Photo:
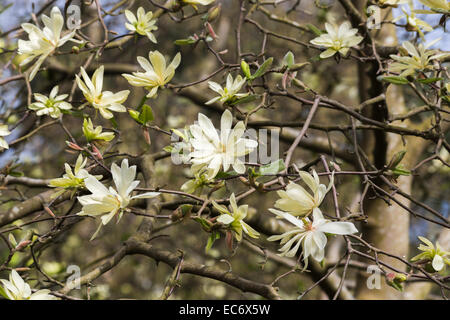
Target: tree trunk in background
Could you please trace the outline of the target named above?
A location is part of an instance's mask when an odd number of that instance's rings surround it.
[[[368,217],[368,223],[362,226],[362,232],[366,241],[378,248],[398,256],[408,258],[409,240],[409,213],[398,205],[391,201],[391,205],[380,199],[373,199],[374,195],[369,193],[363,202],[365,213]],[[405,137],[406,145],[404,145],[400,136],[377,130],[366,134],[360,142],[364,150],[378,169],[382,168],[391,158],[396,153],[405,149],[408,150],[402,162],[408,170],[416,163],[425,146],[424,140],[414,137]],[[363,112],[368,116],[379,121],[385,121],[389,114],[397,114],[406,112],[401,86],[390,85],[386,92],[386,102],[370,105]],[[370,64],[359,64],[360,89],[360,96],[362,101],[375,97],[383,93],[383,84],[376,80],[379,65],[376,61]],[[402,293],[389,286],[381,280],[381,289],[368,289],[367,280],[371,273],[361,272],[358,277],[356,292],[357,299],[403,299]],[[375,37],[377,45],[397,45],[395,26],[384,24],[381,30],[371,30],[371,34]],[[412,176],[401,176],[398,180],[397,185],[401,190],[409,194],[411,193]],[[405,270],[405,265],[397,260],[380,255],[379,259],[400,270]],[[398,195],[394,196],[405,205],[409,206],[409,201]],[[401,126],[412,126],[408,121],[392,123]],[[384,18],[387,12],[383,9],[380,17]],[[385,191],[393,192],[384,186]],[[377,181],[378,185],[382,186],[381,182]]]

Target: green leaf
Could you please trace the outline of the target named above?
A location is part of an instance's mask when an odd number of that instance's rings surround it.
[[[130,109],[128,111],[131,117],[137,122],[142,125],[146,125],[150,122],[154,120],[154,117],[152,109],[149,105],[145,104],[142,107],[141,112],[139,112],[135,110]]]
[[[262,175],[272,175],[276,174],[281,171],[285,169],[284,159],[279,159],[276,161],[271,163],[260,167],[259,169],[259,173]]]
[[[238,173],[234,171],[224,172],[222,171],[218,173],[215,178],[218,179],[222,179],[238,175]]]
[[[220,233],[218,232],[212,232],[212,233],[208,239],[208,240],[207,244],[205,248],[205,252],[208,253],[208,251],[209,251],[216,240],[220,239]]]
[[[249,66],[245,60],[242,60],[241,63],[241,68],[243,72],[247,79],[250,79],[251,77],[250,67]]]
[[[24,176],[24,173],[23,172],[15,171],[11,171],[7,174],[14,177],[20,177]]]
[[[273,61],[273,57],[270,57],[270,58],[264,61],[264,62],[258,69],[251,77],[251,79],[255,79],[259,77],[260,77],[266,73],[271,66]]]
[[[397,167],[397,165],[401,162],[404,157],[406,153],[406,150],[402,150],[402,151],[397,152],[391,159],[388,165],[388,168],[391,169]]]
[[[193,206],[194,205],[186,204],[181,206],[180,206],[182,214],[183,214],[183,217],[186,216],[191,213]]]
[[[387,284],[397,290],[401,292],[403,291],[403,285],[399,283],[393,282],[388,282]]]
[[[312,24],[307,24],[306,26],[317,36],[319,36],[325,33],[327,33],[319,29]]]
[[[261,175],[258,171],[257,173],[253,167],[249,167],[247,171],[248,171],[249,178],[250,177],[255,177],[255,178],[260,176]]]
[[[407,176],[411,175],[411,171],[404,169],[403,166],[399,166],[397,167],[393,169],[392,168],[392,172],[396,175],[400,175]]]
[[[179,39],[174,41],[174,44],[177,45],[181,46],[185,45],[189,45],[193,44],[197,42],[198,41],[191,37],[190,38],[184,39]]]
[[[209,232],[211,229],[211,224],[208,220],[201,218],[197,217],[193,219],[195,220],[195,221],[201,224],[202,227],[205,231]]]
[[[289,68],[289,70],[293,71],[297,71],[310,64],[309,62],[302,62],[304,63],[299,63],[291,65]]]
[[[443,80],[443,78],[427,78],[425,79],[417,79],[417,81],[423,84],[427,84]]]
[[[289,68],[295,63],[294,58],[294,56],[292,52],[290,51],[289,50],[283,58],[282,62],[283,66],[287,66]]]
[[[9,236],[8,237],[9,241],[13,247],[16,247],[17,246],[17,242],[13,234],[14,233],[9,233]]]
[[[256,95],[248,95],[248,96],[238,99],[229,103],[229,105],[235,105],[239,104],[246,103],[256,100],[258,96]]]
[[[404,84],[408,84],[409,82],[406,78],[397,76],[386,76],[381,78],[382,81],[387,82],[394,84],[402,85]]]
[[[139,116],[140,123],[144,124],[145,125],[154,120],[154,117],[152,109],[149,105],[145,104],[144,104],[140,113]]]

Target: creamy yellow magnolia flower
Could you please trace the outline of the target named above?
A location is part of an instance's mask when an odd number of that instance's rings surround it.
[[[136,176],[136,165],[130,167],[128,163],[128,159],[124,159],[120,167],[113,163],[111,167],[111,171],[114,183],[116,188],[111,187],[107,188],[93,176],[88,176],[85,180],[85,187],[93,194],[77,197],[82,207],[82,211],[77,215],[86,215],[95,217],[100,216],[101,222],[97,230],[92,237],[91,240],[95,238],[102,226],[107,224],[117,214],[119,214],[119,221],[124,211],[129,204],[131,200],[141,198],[153,198],[161,193],[155,192],[149,192],[138,195],[131,196],[132,192],[136,188],[140,181],[134,180]]]
[[[420,244],[418,249],[423,252],[416,256],[411,259],[411,261],[415,261],[426,260],[431,261],[431,264],[434,270],[438,272],[445,268],[445,264],[450,265],[450,259],[446,257],[450,257],[450,252],[441,249],[437,241],[435,247],[432,242],[425,237],[419,236],[418,238],[427,245]]]
[[[275,208],[285,211],[294,216],[305,217],[316,211],[320,211],[319,207],[325,196],[332,187],[334,179],[332,174],[328,188],[323,184],[321,184],[318,176],[315,170],[313,170],[313,175],[301,170],[299,173],[303,181],[313,193],[311,194],[301,186],[293,182],[289,182],[286,188],[286,191],[282,190],[276,191],[280,199],[275,202]]]
[[[66,174],[64,174],[62,178],[58,178],[50,180],[49,185],[51,187],[72,188],[85,188],[84,180],[89,176],[88,170],[84,169],[87,163],[87,158],[83,159],[83,156],[80,154],[78,157],[73,171],[68,163],[64,163]],[[94,177],[97,179],[101,179],[103,177],[100,175]]]
[[[173,134],[172,138],[175,142],[171,144],[170,148],[171,156],[174,163],[179,164],[186,164],[190,163],[190,154],[193,150],[190,140],[192,136],[190,132],[189,127],[186,127],[182,129],[172,129]]]
[[[163,55],[158,51],[149,51],[149,61],[143,57],[137,57],[137,60],[140,65],[145,71],[145,73],[141,72],[133,72],[133,74],[122,74],[132,86],[143,87],[149,91],[147,97],[153,97],[156,95],[158,88],[163,86],[169,82],[173,77],[175,73],[175,69],[179,66],[181,59],[180,53],[177,53],[169,66],[166,66],[166,61]]]
[[[151,33],[159,28],[155,25],[158,19],[152,17],[154,12],[150,11],[146,13],[143,7],[139,7],[137,11],[137,18],[130,10],[125,10],[125,15],[130,23],[125,23],[126,28],[129,30],[148,37],[153,43],[157,43],[156,37]]]
[[[84,96],[90,105],[99,110],[101,115],[106,119],[110,119],[114,117],[111,111],[118,112],[126,112],[126,107],[121,104],[127,99],[130,92],[129,90],[125,90],[114,93],[107,91],[102,91],[103,85],[104,67],[102,64],[94,73],[91,80],[82,66],[81,69],[82,81],[78,75],[76,75],[76,81],[78,86],[83,93]]]
[[[234,193],[230,197],[230,204],[231,210],[229,210],[224,206],[218,204],[214,201],[212,201],[213,206],[222,214],[217,218],[217,221],[223,224],[228,226],[232,230],[237,241],[242,241],[242,232],[247,234],[253,238],[258,238],[260,234],[246,223],[243,221],[247,215],[248,211],[248,205],[242,205],[238,207],[236,201]]]
[[[50,294],[50,290],[47,289],[39,290],[33,293],[30,287],[20,276],[15,270],[12,270],[9,277],[9,282],[8,280],[0,279],[2,286],[0,286],[0,295],[4,296],[6,299],[13,300],[57,300],[58,298]]]
[[[192,5],[195,9],[197,9],[197,5],[201,5],[206,6],[215,2],[215,0],[181,0],[182,2],[183,3]]]
[[[39,116],[45,115],[49,115],[53,118],[59,118],[62,113],[61,110],[68,110],[72,109],[72,105],[69,103],[64,101],[68,96],[68,94],[57,95],[60,87],[56,86],[51,90],[49,97],[46,96],[39,93],[35,93],[34,97],[36,101],[27,108],[36,111],[36,115]]]
[[[76,30],[73,30],[61,38],[61,33],[64,23],[64,19],[58,7],[56,6],[52,8],[50,16],[42,15],[42,20],[45,26],[42,30],[30,23],[25,23],[21,25],[23,30],[28,34],[29,41],[21,40],[18,41],[18,51],[19,55],[25,55],[28,57],[22,61],[20,65],[22,66],[27,64],[37,57],[39,58],[32,68],[29,78],[30,82],[34,78],[43,61],[59,47],[63,45],[70,40],[75,41],[73,38],[75,34]]]
[[[420,2],[431,9],[432,10],[416,10],[417,13],[435,13],[433,14],[439,13],[443,14],[448,13],[450,12],[450,2],[446,0],[419,0]]]
[[[115,136],[113,132],[102,132],[102,126],[100,126],[94,127],[91,119],[89,118],[85,118],[83,122],[83,125],[82,130],[88,142],[92,141],[97,140],[111,141],[114,137]]]
[[[217,101],[224,103],[233,101],[237,99],[245,97],[249,95],[249,93],[238,93],[246,82],[246,79],[241,77],[241,75],[239,75],[233,80],[232,74],[228,74],[225,89],[219,84],[215,82],[211,81],[208,82],[210,89],[218,93],[218,96],[206,102],[207,105],[211,104]]]
[[[425,46],[421,42],[418,46],[418,51],[411,42],[407,41],[403,42],[402,47],[407,50],[408,56],[392,55],[389,56],[396,61],[389,65],[389,72],[394,73],[400,73],[400,77],[405,77],[413,74],[417,71],[424,71],[428,69],[433,69],[432,60],[439,60],[444,58],[450,55],[449,53],[439,53],[435,50],[428,50],[426,49],[435,43],[440,39],[431,42]]]
[[[259,143],[255,140],[243,138],[245,131],[245,125],[241,120],[231,130],[233,118],[230,111],[226,109],[221,118],[221,125],[220,136],[210,119],[201,113],[198,116],[198,124],[190,125],[190,131],[193,137],[190,141],[194,151],[189,154],[193,165],[191,169],[195,172],[207,169],[207,176],[210,180],[215,177],[222,167],[225,173],[231,166],[236,172],[241,174],[245,172],[245,165],[240,159],[254,150]]]
[[[269,237],[267,241],[276,241],[281,240],[280,244],[283,245],[279,250],[281,256],[294,257],[299,249],[301,244],[303,244],[303,259],[305,263],[304,269],[307,268],[309,255],[318,262],[321,262],[324,257],[327,240],[325,233],[339,235],[347,235],[359,232],[352,222],[333,222],[324,218],[322,214],[319,210],[313,212],[313,219],[312,223],[308,218],[299,219],[287,213],[273,209],[268,209],[278,217],[286,220],[295,226],[295,227],[282,234]]]
[[[350,22],[346,21],[339,26],[335,26],[329,23],[325,23],[325,26],[327,33],[323,34],[316,38],[310,41],[311,43],[328,49],[323,52],[320,55],[321,58],[327,58],[332,56],[338,52],[345,56],[350,48],[357,45],[363,40],[363,36],[358,36],[355,34],[359,31],[355,28],[351,28]]]
[[[433,31],[433,27],[424,21],[416,17],[415,11],[413,7],[411,2],[408,3],[411,12],[407,12],[403,6],[401,9],[404,14],[392,20],[392,22],[396,22],[402,19],[402,18],[406,18],[407,26],[406,25],[406,30],[411,31],[415,31],[419,34],[422,39],[424,39],[424,35],[422,31],[428,32]]]
[[[10,135],[11,133],[8,129],[8,125],[0,125],[0,148],[9,149],[9,146],[5,139],[3,137]]]

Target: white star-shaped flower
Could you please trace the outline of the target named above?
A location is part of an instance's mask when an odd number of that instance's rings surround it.
[[[207,168],[208,172],[207,176],[211,179],[215,177],[221,168],[226,172],[231,166],[236,172],[241,174],[245,172],[245,165],[240,159],[254,150],[258,144],[255,140],[243,138],[245,131],[245,124],[240,120],[232,130],[232,122],[233,118],[230,111],[226,110],[222,115],[221,120],[221,129],[219,134],[210,119],[201,113],[198,116],[198,123],[190,126],[190,131],[193,137],[189,140],[194,151],[189,154],[194,171],[198,171]]]

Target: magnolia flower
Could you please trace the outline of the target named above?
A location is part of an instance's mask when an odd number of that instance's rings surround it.
[[[437,272],[441,271],[446,265],[450,265],[450,259],[446,258],[450,255],[450,252],[442,250],[437,241],[435,247],[432,242],[424,237],[420,236],[418,237],[424,244],[425,242],[426,246],[422,244],[419,245],[418,249],[423,252],[416,256],[411,259],[411,261],[427,260],[432,262],[431,264],[434,270]]]
[[[192,5],[195,9],[197,9],[197,5],[201,5],[205,6],[211,4],[215,2],[215,0],[181,0],[182,2],[183,3]]]
[[[0,125],[0,148],[9,149],[9,146],[5,139],[3,137],[10,135],[11,133],[8,129],[8,125]]]
[[[126,28],[131,31],[138,33],[138,34],[147,36],[153,43],[157,43],[156,37],[151,33],[159,28],[155,26],[157,19],[153,17],[153,12],[150,11],[146,13],[143,7],[139,7],[137,11],[137,18],[130,10],[125,10],[125,15],[130,23],[125,23]]]
[[[280,198],[280,199],[275,202],[275,208],[282,210],[294,216],[305,217],[316,211],[320,211],[319,207],[325,196],[332,186],[334,180],[332,174],[328,188],[323,184],[321,184],[318,176],[315,170],[313,170],[313,175],[301,170],[299,173],[302,179],[311,191],[311,194],[301,186],[293,182],[289,182],[286,188],[286,191],[282,190],[276,191]]]
[[[173,77],[175,73],[175,69],[179,66],[181,59],[180,53],[177,53],[171,63],[167,67],[164,56],[158,51],[149,51],[149,61],[143,57],[137,57],[137,60],[140,65],[145,71],[145,73],[141,72],[133,72],[133,74],[122,74],[132,86],[143,87],[149,91],[147,97],[153,97],[156,95],[158,88],[163,86],[169,82]]]
[[[278,217],[287,220],[296,227],[282,234],[269,237],[267,241],[276,241],[281,240],[280,244],[283,245],[279,250],[281,256],[291,257],[295,256],[301,244],[303,247],[303,259],[305,263],[305,270],[308,264],[308,259],[310,255],[318,262],[322,261],[324,257],[324,251],[327,241],[326,233],[340,235],[347,235],[355,233],[358,231],[351,222],[333,222],[324,218],[321,212],[317,210],[313,212],[313,219],[312,223],[308,218],[299,219],[293,216],[288,213],[273,209],[268,209]]]
[[[223,224],[228,226],[232,230],[237,241],[242,241],[242,232],[247,234],[253,238],[258,238],[260,234],[246,223],[242,220],[247,216],[248,209],[248,205],[242,205],[238,207],[236,201],[234,193],[230,196],[230,200],[231,212],[224,206],[219,205],[214,201],[212,201],[213,206],[221,213],[217,220],[219,222]]]
[[[215,177],[222,167],[225,173],[231,165],[236,172],[241,174],[245,172],[245,165],[239,158],[248,154],[254,150],[258,145],[257,141],[249,139],[243,138],[245,127],[244,123],[240,121],[235,125],[234,129],[231,129],[233,117],[230,111],[226,109],[221,118],[221,130],[219,135],[210,119],[201,113],[198,116],[198,124],[190,125],[190,131],[193,137],[190,141],[194,151],[190,153],[191,161],[194,171],[202,170],[207,165],[208,172],[207,176],[211,179]]]
[[[189,127],[181,129],[172,129],[172,140],[177,142],[172,143],[169,149],[171,153],[171,157],[174,164],[185,164],[190,163],[190,154],[193,150],[192,146],[190,142],[192,136],[190,132]]]
[[[402,18],[406,18],[406,24],[407,22],[406,30],[410,31],[414,31],[418,32],[421,38],[424,39],[424,35],[422,31],[422,29],[426,32],[428,32],[433,31],[433,27],[431,26],[427,23],[416,17],[416,15],[411,3],[408,3],[408,4],[410,8],[410,13],[408,13],[402,6],[401,10],[403,11],[404,15],[399,16],[396,18],[392,20],[392,22],[396,22],[402,19]]]
[[[325,26],[327,33],[323,34],[316,38],[310,41],[313,45],[314,44],[328,49],[320,54],[320,57],[324,59],[332,56],[338,52],[344,56],[346,55],[350,47],[356,46],[358,44],[363,40],[363,36],[355,36],[358,31],[356,28],[351,28],[350,22],[346,21],[338,27],[325,22]]]
[[[417,71],[423,71],[434,68],[433,67],[431,60],[439,60],[444,58],[450,55],[450,54],[446,53],[439,53],[435,50],[428,50],[426,49],[438,41],[439,40],[435,40],[425,46],[422,43],[418,45],[418,51],[411,42],[407,41],[403,42],[402,45],[409,55],[408,56],[392,55],[389,56],[396,61],[389,66],[389,72],[400,73],[400,77],[405,77],[413,74]]]
[[[115,136],[113,132],[102,132],[102,126],[98,126],[94,128],[92,121],[90,118],[85,118],[83,122],[83,125],[82,130],[88,142],[92,141],[97,140],[111,141],[114,137]]]
[[[416,10],[417,13],[441,13],[445,14],[450,12],[450,3],[446,0],[419,0],[420,2],[431,9],[431,11],[425,10]]]
[[[0,288],[0,295],[4,296],[6,299],[13,300],[55,300],[58,299],[54,296],[49,294],[50,290],[47,289],[39,290],[34,293],[32,293],[30,286],[25,282],[15,270],[12,270],[9,277],[9,282],[8,280],[0,279],[2,285]]]
[[[68,163],[64,163],[66,174],[64,174],[62,178],[58,178],[50,180],[49,185],[51,187],[74,188],[81,188],[85,187],[84,181],[89,175],[88,171],[85,168],[87,162],[87,158],[83,158],[81,154],[78,157],[73,171]],[[101,179],[103,177],[100,175],[98,176],[93,176],[97,179]]]
[[[102,64],[94,73],[91,80],[82,66],[81,68],[81,72],[83,79],[82,81],[78,75],[76,75],[76,82],[89,104],[100,111],[100,114],[106,119],[110,119],[114,117],[111,111],[118,112],[126,112],[126,107],[121,104],[127,99],[130,92],[129,90],[125,90],[114,93],[107,91],[102,91],[103,85],[104,66]]]
[[[208,82],[210,89],[216,92],[220,95],[206,102],[207,105],[211,104],[217,101],[224,103],[228,102],[232,102],[235,100],[249,95],[249,93],[238,93],[247,80],[239,75],[233,81],[233,77],[228,73],[225,89],[219,84],[215,82],[211,81]]]
[[[42,20],[45,26],[42,30],[30,23],[25,23],[21,25],[23,30],[28,33],[29,41],[21,40],[18,41],[18,51],[19,55],[27,55],[27,58],[21,62],[21,66],[26,65],[34,59],[39,57],[33,67],[29,77],[30,82],[34,78],[39,68],[45,59],[59,47],[63,45],[68,41],[75,41],[73,38],[75,34],[76,30],[73,30],[61,38],[61,33],[64,23],[64,19],[58,7],[56,6],[52,8],[50,16],[42,15]]]
[[[49,97],[46,96],[39,93],[35,93],[34,97],[37,102],[35,102],[27,107],[30,109],[36,111],[36,115],[39,116],[45,115],[49,115],[53,118],[59,118],[61,114],[61,110],[70,110],[73,106],[69,103],[64,101],[68,96],[68,94],[57,95],[60,87],[56,86],[51,90]]]
[[[88,176],[85,180],[85,187],[93,194],[77,197],[82,207],[82,211],[77,215],[86,215],[95,217],[100,216],[101,222],[97,230],[92,237],[91,240],[95,238],[102,226],[107,224],[117,214],[119,213],[118,222],[122,216],[124,209],[128,206],[131,200],[141,198],[153,198],[161,193],[155,192],[149,192],[133,196],[130,195],[141,181],[134,180],[136,175],[136,165],[129,167],[128,159],[124,159],[120,167],[113,163],[111,167],[111,171],[114,183],[116,188],[111,187],[107,188],[93,176]]]

